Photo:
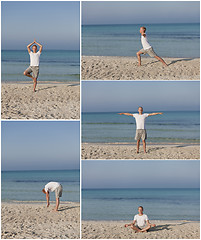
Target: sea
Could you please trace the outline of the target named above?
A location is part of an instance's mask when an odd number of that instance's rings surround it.
[[[1,200],[5,202],[14,201],[35,201],[33,202],[42,201],[46,201],[45,196],[42,192],[42,190],[47,183],[51,181],[56,181],[61,183],[63,187],[63,192],[61,200],[64,201],[80,202],[80,170],[62,170],[58,171],[54,171],[2,171],[1,176]],[[55,201],[55,194],[50,192],[50,199]]]
[[[190,143],[199,144],[200,140],[200,111],[165,111],[163,115],[151,116],[146,119],[146,126],[148,138],[147,141],[153,143]],[[136,129],[135,120],[132,116],[119,115],[116,113],[82,113],[82,142],[95,143],[131,143],[135,142],[134,138]]]
[[[40,69],[39,80],[46,82],[72,82],[79,81],[80,77],[80,52],[75,50],[69,51],[71,50],[43,50],[43,51],[40,57]],[[31,81],[28,77],[24,76],[23,73],[25,69],[29,67],[30,58],[27,50],[2,50],[1,72],[1,76],[2,82],[18,82]]]
[[[91,56],[136,56],[136,52],[142,49],[139,30],[142,25],[138,24],[124,24],[120,25],[82,25],[82,55]],[[163,57],[192,58],[200,58],[200,23],[183,23],[181,24],[144,24],[147,29],[147,36],[150,43],[158,55]]]
[[[147,214],[150,220],[183,220],[200,221],[200,190],[196,188],[197,189],[177,189],[173,188],[169,189],[159,189],[153,188],[151,189],[86,189],[82,190],[82,220],[119,220],[132,221],[134,216],[137,212],[138,206],[142,205],[144,208],[144,213]]]

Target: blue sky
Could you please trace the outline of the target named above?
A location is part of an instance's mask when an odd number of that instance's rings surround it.
[[[36,38],[36,40],[44,45],[44,49],[51,49],[74,50],[79,50],[80,45],[79,40],[80,36],[80,19],[79,2],[75,1],[76,2],[53,1],[55,2],[45,1],[20,1],[22,2],[16,1],[5,1],[1,2],[2,20],[2,49],[26,49],[26,46]]]
[[[102,82],[101,81],[93,82],[83,82],[82,87],[82,112],[111,112],[128,111],[132,111],[136,110],[139,106],[143,106],[146,111],[169,111],[188,110],[192,110],[199,111],[200,106],[199,105],[200,101],[199,97],[200,93],[200,83],[197,81],[188,81],[184,82],[180,81],[157,81],[153,82],[149,81],[144,81],[140,82],[135,81],[131,82],[127,81],[114,81],[110,82],[106,81]]]
[[[115,2],[110,1],[94,2],[86,1],[82,3],[82,24],[87,24],[91,25],[96,24],[132,24],[155,23],[198,23],[200,20],[200,6],[198,1],[148,1],[118,1],[120,2],[114,1]]]
[[[80,146],[79,122],[71,122],[49,121],[2,121],[2,170],[56,170],[75,169],[79,169]]]
[[[125,161],[127,160],[119,161],[111,161],[107,160],[97,161],[86,161],[82,161],[82,188],[86,189],[87,188],[154,188],[175,188],[199,188],[200,178],[199,179],[200,164],[198,160],[193,161],[193,160],[188,161],[188,160],[183,161],[179,160],[169,161],[157,161],[143,160]]]

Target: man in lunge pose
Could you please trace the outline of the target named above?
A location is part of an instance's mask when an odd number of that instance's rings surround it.
[[[163,114],[162,112],[156,113],[143,113],[143,109],[144,108],[140,107],[138,109],[139,114],[123,113],[117,113],[120,115],[125,115],[134,117],[136,121],[136,133],[135,140],[137,140],[137,153],[139,153],[140,139],[142,139],[144,151],[145,154],[146,152],[146,143],[147,135],[145,127],[145,121],[147,117],[156,115]]]
[[[146,32],[146,28],[145,27],[141,27],[140,29],[141,39],[142,46],[143,48],[139,51],[135,54],[137,54],[138,62],[138,66],[141,66],[141,54],[147,54],[151,57],[153,57],[157,59],[158,60],[163,63],[164,66],[168,66],[167,65],[164,60],[155,53],[151,45],[149,44],[146,33],[144,32]]]
[[[41,44],[37,43],[35,39],[34,40],[34,41],[27,46],[27,49],[30,56],[30,66],[24,71],[24,75],[33,79],[34,84],[33,89],[35,93],[36,90],[37,80],[39,73],[39,67],[40,57],[42,50],[43,46]],[[38,53],[37,50],[37,44],[40,47]],[[32,52],[30,48],[30,47],[32,46]],[[32,76],[31,74],[32,72]]]

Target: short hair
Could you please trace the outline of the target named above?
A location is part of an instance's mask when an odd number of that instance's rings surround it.
[[[146,27],[142,26],[141,28],[145,29],[144,30],[145,33],[146,31]]]
[[[32,47],[36,47],[37,49],[37,45],[33,45]]]
[[[141,206],[139,206],[138,209],[141,208],[143,211],[143,207]]]
[[[143,107],[141,106],[139,106],[138,109],[141,108],[142,108],[143,111]]]

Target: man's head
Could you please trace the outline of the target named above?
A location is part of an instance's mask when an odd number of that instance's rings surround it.
[[[146,32],[146,27],[142,26],[140,29],[140,33],[143,34]]]
[[[46,193],[45,188],[43,188],[42,191],[45,195]]]
[[[143,208],[144,207],[140,206],[138,207],[138,211],[140,215],[143,214]]]
[[[37,47],[38,46],[34,45],[32,47],[33,52],[36,53],[37,49]]]
[[[138,107],[138,111],[140,115],[141,114],[143,113],[143,107],[139,106],[141,107]]]

